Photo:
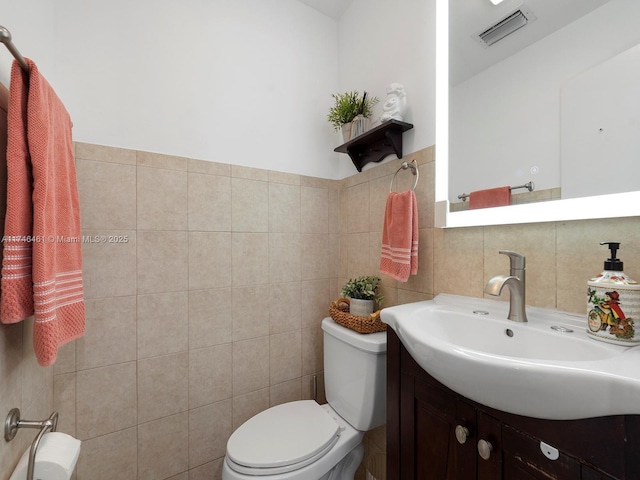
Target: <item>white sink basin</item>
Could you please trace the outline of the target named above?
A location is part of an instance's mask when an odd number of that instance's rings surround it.
[[[584,316],[531,307],[527,307],[528,323],[519,323],[507,320],[508,302],[451,295],[439,295],[434,300],[414,303],[383,309],[380,318],[393,329],[415,361],[433,377],[461,395],[490,407],[511,413],[539,418],[562,420],[596,417],[619,414],[640,414],[640,347],[624,347],[605,343],[589,338],[586,332],[586,320]]]

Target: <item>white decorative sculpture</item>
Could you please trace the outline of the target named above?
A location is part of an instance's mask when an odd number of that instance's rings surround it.
[[[393,83],[387,87],[387,96],[383,108],[383,113],[380,118],[381,123],[388,120],[393,119],[402,121],[406,108],[406,95],[403,84]]]

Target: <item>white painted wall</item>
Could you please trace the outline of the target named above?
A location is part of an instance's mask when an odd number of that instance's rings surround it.
[[[560,186],[560,88],[567,80],[640,42],[640,31],[637,26],[637,20],[640,16],[640,3],[636,0],[612,0],[595,11],[476,76],[452,88],[450,110],[450,181],[449,200],[455,202],[459,193],[506,185],[518,185],[533,179],[537,190]],[[538,167],[539,174],[531,174],[531,167]]]
[[[39,6],[27,5],[0,0],[3,21],[16,30],[15,43],[38,62],[69,110],[74,122],[74,140],[163,153],[328,178],[337,178],[337,160],[333,154],[334,132],[326,120],[326,113],[331,103],[330,93],[337,89],[337,22],[294,0],[216,0],[204,2],[197,0],[112,0],[57,0],[43,9],[48,15],[45,29],[23,28],[41,15]],[[55,37],[55,53],[43,51],[43,45],[52,46]],[[6,5],[11,4],[15,15],[4,15]]]
[[[563,198],[571,198],[634,191],[638,190],[640,170],[638,163],[638,154],[640,150],[640,81],[640,44],[566,82],[561,91],[561,181]]]
[[[106,2],[79,0],[57,0],[56,5],[56,31],[59,47],[55,68],[65,80],[60,89],[69,96],[69,106],[75,113],[79,140],[322,177],[335,178],[336,172],[331,153],[332,130],[325,118],[337,80],[337,22],[294,0],[238,0],[230,1],[118,0]]]
[[[31,0],[27,2],[23,0],[0,0],[0,24],[11,32],[14,44],[23,56],[32,59],[38,63],[39,68],[49,73],[46,78],[53,83],[55,79],[53,73],[55,45],[54,30],[54,2],[46,0]],[[5,47],[0,44],[0,81],[8,88],[13,57]]]
[[[398,81],[406,86],[409,104],[406,120],[415,124],[415,129],[404,134],[405,151],[412,151],[434,144],[434,85],[435,25],[433,0],[400,0],[391,6],[383,0],[356,0],[339,23],[295,0],[208,0],[135,0],[76,0],[36,1],[0,0],[2,17],[24,55],[34,59],[66,105],[74,122],[74,140],[79,141],[142,150],[328,178],[341,178],[357,173],[348,156],[332,152],[340,139],[325,118],[332,103],[331,93],[353,89],[366,90],[382,100],[375,116],[379,116],[387,84]],[[1,75],[8,79],[10,54],[1,55]]]
[[[387,85],[394,82],[403,84],[407,93],[408,107],[404,120],[415,125],[413,129],[403,134],[404,152],[411,152],[433,145],[435,141],[435,0],[397,0],[393,2],[386,0],[355,0],[339,21],[339,91],[364,90],[380,99],[372,120],[376,119],[382,112]],[[340,176],[344,177],[354,174],[356,170],[348,156],[341,153]],[[372,168],[375,163],[364,167]]]

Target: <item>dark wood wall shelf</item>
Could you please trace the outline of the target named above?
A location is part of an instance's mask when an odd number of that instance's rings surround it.
[[[373,162],[379,162],[389,155],[395,154],[398,158],[402,158],[403,153],[402,148],[403,132],[413,128],[413,124],[391,119],[343,144],[334,149],[335,152],[346,153],[350,156],[358,172],[362,172],[362,167],[368,163]]]

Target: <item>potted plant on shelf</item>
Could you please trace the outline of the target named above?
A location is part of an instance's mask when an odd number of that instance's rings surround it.
[[[383,298],[378,291],[378,287],[380,282],[380,278],[376,276],[361,276],[354,279],[350,279],[342,288],[342,295],[349,298],[349,312],[353,315],[365,317],[374,312],[374,304],[381,305]]]
[[[368,97],[366,90],[361,97],[358,91],[353,91],[340,94],[331,94],[335,102],[334,106],[329,109],[328,119],[336,131],[342,129],[343,141],[345,142],[366,131],[366,123],[372,114],[372,109],[378,102],[377,97]],[[353,123],[355,119],[355,129]]]

